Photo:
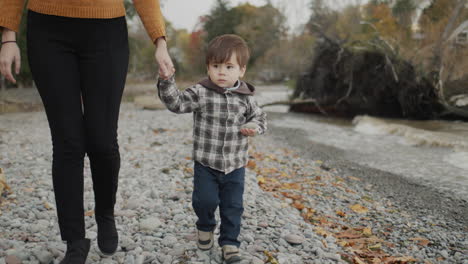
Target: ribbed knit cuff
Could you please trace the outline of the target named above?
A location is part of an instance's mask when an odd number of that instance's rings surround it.
[[[148,34],[153,42],[155,44],[156,44],[156,40],[161,37],[165,37],[166,39],[166,33],[164,28],[160,29],[157,26],[153,31],[149,32],[148,33]]]
[[[4,19],[5,18],[0,18],[0,33],[4,32],[3,31],[3,28],[7,28],[16,32],[20,31],[19,30],[19,21]]]

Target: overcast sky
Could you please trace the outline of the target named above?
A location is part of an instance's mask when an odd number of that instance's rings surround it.
[[[179,29],[184,28],[190,31],[192,31],[197,22],[198,17],[208,14],[216,2],[216,0],[167,0],[163,2],[163,9],[162,7],[163,14],[174,26],[174,27]],[[297,29],[297,27],[306,22],[310,15],[309,0],[272,0],[273,5],[284,12],[288,17],[288,26],[293,30]],[[265,4],[267,0],[230,0],[230,6],[236,6],[239,4],[248,2],[253,5],[260,6]],[[342,1],[349,1],[347,0],[339,0]]]

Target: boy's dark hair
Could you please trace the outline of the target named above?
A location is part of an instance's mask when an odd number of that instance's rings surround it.
[[[224,34],[216,37],[209,42],[206,57],[206,65],[209,65],[211,63],[223,63],[228,61],[233,53],[237,54],[236,55],[238,64],[242,67],[246,66],[250,56],[250,52],[246,42],[240,37],[236,35],[232,34]]]

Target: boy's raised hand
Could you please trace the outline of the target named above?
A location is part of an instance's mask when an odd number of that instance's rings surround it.
[[[240,131],[244,136],[252,136],[252,137],[256,135],[256,129],[246,128],[241,128]]]
[[[252,136],[252,137],[256,135],[257,134],[257,130],[258,126],[254,123],[250,122],[241,126],[240,131],[243,135],[248,136]]]

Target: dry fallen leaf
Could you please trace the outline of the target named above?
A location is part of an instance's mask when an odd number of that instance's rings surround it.
[[[428,239],[426,239],[421,237],[418,237],[414,238],[410,238],[410,240],[417,242],[418,245],[422,246],[426,246],[431,243],[430,242]]]
[[[298,194],[294,194],[285,192],[281,192],[282,195],[288,198],[290,198],[294,200],[301,200],[303,197],[302,196]]]
[[[85,216],[93,216],[94,214],[94,210],[90,210],[86,212],[85,211]]]
[[[285,189],[293,189],[297,190],[301,189],[301,188],[300,184],[296,183],[284,183],[283,185],[282,183],[282,188]]]
[[[258,184],[264,184],[266,181],[264,177],[259,176],[258,178],[257,176],[257,180]]]
[[[346,217],[346,213],[342,211],[336,211],[336,214],[341,217]]]
[[[267,263],[275,264],[279,264],[279,262],[273,257],[271,253],[265,250],[264,253],[267,257],[268,258],[266,262]]]
[[[362,236],[362,235],[357,233],[356,231],[352,230],[348,230],[343,232],[337,233],[335,235],[336,238],[345,238],[352,239],[361,238]]]
[[[6,178],[6,177],[4,173],[2,168],[0,168],[0,197],[5,190],[9,190],[11,188],[7,185]]]
[[[324,248],[328,248],[328,244],[327,244],[326,240],[322,239],[322,241],[321,241],[324,247]]]
[[[53,208],[54,207],[47,202],[44,202],[44,207],[48,210],[52,210]]]
[[[349,243],[348,242],[344,240],[340,240],[339,242],[338,240],[338,244],[342,247],[345,247],[349,245]]]
[[[371,250],[378,250],[382,248],[382,245],[379,243],[374,245],[370,245],[367,247]]]
[[[406,264],[410,262],[414,262],[418,261],[418,260],[412,257],[408,256],[403,256],[405,257],[387,257],[383,258],[384,263],[389,264]]]
[[[359,204],[354,204],[356,205],[351,206],[351,208],[354,212],[361,213],[367,213],[368,211],[369,210],[365,207]]]
[[[187,167],[185,167],[184,170],[185,173],[192,174],[194,173],[193,168]]]
[[[359,256],[355,256],[354,259],[353,258],[355,264],[366,264],[366,262],[365,262],[358,257]]]
[[[292,205],[294,207],[299,210],[301,210],[305,208],[305,206],[301,203],[299,201],[295,200]]]
[[[253,160],[249,160],[246,166],[248,169],[254,170],[256,167],[256,162]]]
[[[370,227],[367,227],[363,229],[363,235],[366,236],[370,236],[372,235],[372,231]]]
[[[315,233],[324,237],[327,237],[331,235],[331,233],[327,231],[320,227],[318,227],[314,229]]]

